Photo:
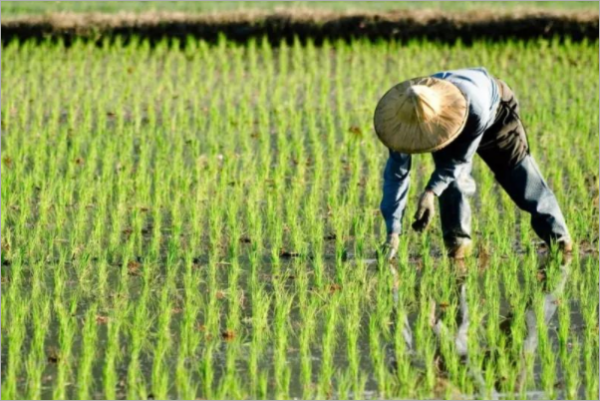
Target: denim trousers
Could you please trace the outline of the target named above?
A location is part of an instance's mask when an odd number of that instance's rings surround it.
[[[555,196],[547,184],[530,152],[526,134],[519,115],[519,104],[512,90],[502,80],[496,80],[501,96],[495,121],[485,132],[477,152],[494,174],[497,181],[519,208],[531,215],[531,226],[537,235],[548,244],[555,241],[566,241],[571,239],[564,217]],[[445,246],[452,247],[471,239],[471,225],[472,215],[468,198],[475,194],[476,186],[469,170],[449,186],[439,199],[441,222]]]

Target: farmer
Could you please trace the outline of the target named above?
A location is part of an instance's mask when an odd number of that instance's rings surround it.
[[[531,223],[535,233],[550,246],[556,246],[567,254],[573,247],[564,218],[554,194],[546,183],[530,151],[526,134],[519,115],[519,106],[514,94],[507,84],[489,74],[485,68],[474,68],[436,73],[431,76],[411,79],[394,86],[380,100],[375,110],[374,125],[378,137],[389,149],[389,157],[384,172],[383,197],[380,207],[387,226],[386,257],[391,260],[396,256],[404,211],[406,207],[412,154],[432,152],[435,169],[419,199],[413,227],[418,232],[425,231],[435,215],[435,197],[439,200],[443,237],[449,258],[461,259],[469,255],[472,248],[471,231],[471,211],[468,199],[475,191],[475,183],[471,175],[473,156],[477,153],[491,169],[497,180],[517,206],[531,215]]]

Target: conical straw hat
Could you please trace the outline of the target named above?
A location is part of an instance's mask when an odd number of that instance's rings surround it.
[[[447,81],[435,78],[427,77],[412,79],[401,83],[391,88],[380,100],[375,110],[374,119],[375,130],[380,140],[389,148],[396,151],[406,153],[420,153],[431,152],[443,148],[455,139],[461,132],[464,127],[468,114],[468,102],[458,87]]]

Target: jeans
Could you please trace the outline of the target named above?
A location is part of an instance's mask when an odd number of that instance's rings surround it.
[[[486,131],[477,152],[493,172],[497,181],[520,209],[530,214],[532,227],[538,236],[548,244],[554,241],[570,241],[570,235],[564,218],[555,196],[545,181],[534,159],[530,154],[525,130],[519,116],[519,106],[513,92],[504,82],[497,80],[501,95],[501,101],[494,124]],[[468,199],[475,193],[475,183],[468,170],[439,197],[440,214],[444,241],[447,247],[453,247],[471,239],[471,210]]]

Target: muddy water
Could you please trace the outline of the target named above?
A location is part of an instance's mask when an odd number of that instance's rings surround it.
[[[485,372],[469,367],[467,348],[472,339],[467,336],[470,323],[470,306],[466,296],[468,284],[458,279],[455,294],[458,294],[458,328],[452,339],[462,362],[469,370],[472,382],[481,388],[474,394],[453,394],[466,398],[481,398],[489,395],[497,399],[505,399],[512,396],[485,387]],[[227,365],[228,353],[233,349],[237,354],[235,373],[241,388],[245,388],[249,376],[247,360],[251,345],[248,341],[237,343],[217,342],[213,359],[214,377],[213,383],[217,386],[232,372]],[[560,266],[560,274],[546,289],[543,302],[543,316],[554,351],[558,352],[558,329],[557,300],[561,298],[574,269],[579,268],[568,261]],[[371,349],[368,326],[370,317],[363,313],[364,320],[358,343],[358,352],[361,356],[359,368],[364,380],[364,390],[362,394],[348,394],[351,398],[385,398],[386,394],[381,394],[375,367],[370,357]],[[305,384],[297,373],[302,371],[302,359],[297,335],[289,335],[286,365],[292,373],[286,396],[293,398],[302,398],[308,393]],[[425,372],[425,367],[414,344],[414,328],[419,315],[411,311],[405,320],[399,322],[393,308],[389,320],[395,324],[402,324],[402,334],[408,351],[414,351],[410,362],[416,372]],[[122,352],[116,365],[117,382],[117,398],[127,399],[127,372],[130,360],[126,333],[121,334]],[[312,369],[312,383],[316,385],[321,381],[322,355],[322,343],[324,322],[319,321],[313,337],[314,343],[311,347]],[[537,355],[538,347],[536,314],[528,308],[526,315],[527,338],[523,347],[523,354]],[[349,363],[346,348],[345,330],[338,330],[333,364],[335,369],[346,369]],[[276,352],[274,340],[269,339],[259,364],[259,370],[269,372],[269,378],[275,376],[273,364]],[[440,342],[448,333],[440,312],[433,304],[429,318],[431,331]],[[546,399],[548,395],[543,392],[540,378],[542,371],[540,358],[535,357],[533,383],[540,383],[538,389],[518,392],[531,399]],[[143,350],[140,356],[140,369],[148,388],[151,388],[153,356],[152,347]],[[103,399],[103,353],[98,353],[99,360],[94,364],[93,373],[95,380],[91,397]],[[43,376],[42,398],[51,398],[58,365],[49,362]],[[173,314],[171,329],[174,334],[172,348],[173,352],[168,356],[170,366],[176,366],[181,314]],[[577,302],[571,300],[571,329],[578,337],[586,326]],[[46,349],[58,348],[60,334],[56,323],[53,319],[47,338]],[[392,343],[382,343],[389,371],[393,373],[396,362]],[[565,394],[560,385],[565,367],[556,359],[556,379],[559,384],[555,396],[564,398]],[[133,280],[128,290],[131,304],[143,289],[142,283]],[[107,325],[98,325],[98,348],[105,349],[107,340]],[[302,323],[301,313],[294,307],[289,318],[291,327],[298,328]],[[503,299],[500,306],[500,315],[507,317],[506,324],[511,325],[510,303]],[[77,398],[76,373],[66,392],[70,398]],[[71,354],[78,358],[81,348],[80,337],[76,335]],[[376,275],[380,267],[375,260],[365,260],[371,274]],[[87,303],[93,301],[94,294],[90,293],[89,298],[81,297],[78,310],[85,311]],[[2,341],[2,371],[5,371],[8,342]],[[332,390],[328,397],[339,398],[336,389],[338,377],[331,377]],[[198,367],[203,363],[199,351],[197,357],[185,363],[191,367]],[[266,396],[271,399],[278,396],[270,381]],[[397,284],[389,294],[392,304],[397,300]],[[202,383],[202,376],[199,368],[193,374],[198,383]],[[580,384],[579,397],[586,398],[584,386]],[[392,278],[401,279],[399,272],[392,268]],[[440,382],[447,381],[443,369],[439,373]],[[178,398],[174,384],[170,391],[172,398]],[[161,286],[158,278],[152,285],[154,291]],[[282,264],[281,274],[286,274],[289,265]],[[532,380],[522,372],[520,381]],[[444,397],[444,393],[432,394],[432,398]],[[227,282],[226,272],[218,279]],[[294,286],[292,273],[290,273],[290,287]],[[248,281],[242,275],[240,285]],[[205,284],[201,284],[199,290],[206,291]],[[27,341],[24,348],[28,349],[31,344]],[[584,265],[586,261],[583,257],[579,262]],[[243,315],[250,315],[249,311],[243,311]],[[476,284],[483,287],[483,282]],[[485,343],[480,347],[485,350]]]
[[[470,323],[469,306],[467,298],[467,283],[458,277],[457,284],[459,297],[458,326],[456,333],[449,338],[444,338],[450,335],[440,316],[439,306],[431,304],[430,328],[440,342],[448,339],[455,343],[455,351],[468,370],[473,382],[479,390],[476,394],[459,394],[464,399],[480,398],[503,399],[512,399],[513,395],[501,393],[495,388],[487,388],[485,378],[485,372],[474,366],[469,366],[468,349],[469,341],[473,341],[468,335]],[[547,281],[547,271],[550,267],[551,261],[546,255],[541,257],[541,261],[538,267],[538,279],[544,287],[543,308],[543,319],[554,353],[558,355],[558,326],[557,309],[573,268],[572,257],[566,256],[559,265],[559,278],[550,285]],[[527,307],[525,314],[525,325],[527,329],[527,335],[523,345],[521,360],[513,362],[515,366],[524,365],[519,373],[515,393],[524,394],[527,399],[543,400],[551,398],[543,390],[524,391],[528,378],[524,360],[526,356],[534,356],[533,381],[539,384],[542,373],[541,362],[538,353],[538,321],[533,307]],[[411,354],[415,353],[412,329],[417,316],[413,315],[399,322],[397,318],[392,320],[396,324],[402,324],[402,334],[407,348]],[[571,328],[581,340],[581,331],[585,324],[578,302],[570,299],[570,315]],[[504,297],[501,301],[500,315],[506,317],[501,326],[501,330],[506,330],[509,335],[514,318],[509,303]],[[570,367],[561,365],[557,358],[556,365],[556,398],[564,400],[567,396],[563,388],[564,371]],[[391,271],[395,281],[392,292],[392,296],[397,303],[400,273],[392,266]],[[585,388],[580,384],[578,398],[585,399]],[[440,374],[441,380],[446,377],[442,362]],[[393,366],[396,362],[393,352],[390,358]],[[416,367],[419,361],[413,361]],[[445,394],[436,394],[441,398]],[[584,259],[582,265],[586,264]]]

